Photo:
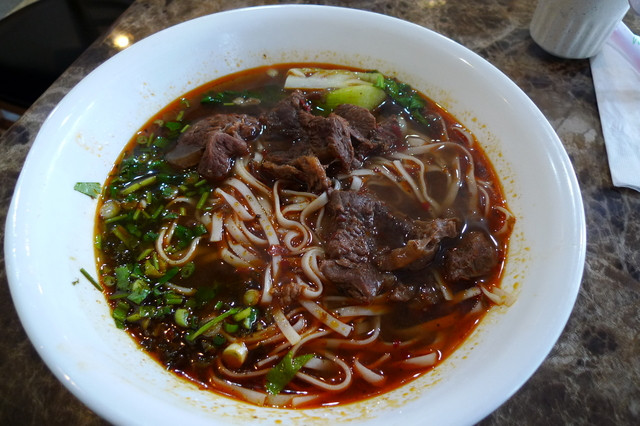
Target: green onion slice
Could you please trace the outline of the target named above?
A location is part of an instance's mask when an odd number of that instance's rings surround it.
[[[193,333],[188,333],[185,337],[187,341],[192,342],[200,335],[208,330],[215,325],[219,323],[226,318],[237,313],[239,309],[237,308],[232,308],[227,311],[210,320]]]
[[[180,308],[175,311],[174,315],[174,319],[177,324],[182,327],[188,327],[189,311],[184,308]]]
[[[97,280],[92,277],[84,268],[81,268],[80,271],[85,278],[90,281],[93,286],[100,291],[101,291],[105,290],[103,288]]]

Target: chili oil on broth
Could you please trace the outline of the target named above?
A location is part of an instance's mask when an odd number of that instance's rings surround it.
[[[307,224],[307,237],[280,225],[274,214],[273,180],[257,173],[264,134],[249,142],[251,154],[235,161],[233,174],[215,185],[200,176],[194,167],[179,170],[165,163],[164,157],[193,123],[214,114],[246,114],[256,117],[272,108],[291,90],[282,90],[288,68],[343,68],[325,64],[284,64],[250,70],[224,77],[185,94],[157,114],[130,140],[105,184],[96,219],[97,262],[116,325],[126,330],[148,354],[174,373],[217,393],[255,404],[298,408],[348,403],[391,391],[434,367],[458,347],[492,305],[509,299],[498,288],[513,221],[508,211],[497,175],[473,135],[437,104],[424,97],[426,113],[431,120],[429,129],[413,119],[395,102],[389,99],[373,111],[378,119],[389,114],[402,114],[407,132],[399,153],[414,153],[422,163],[400,157],[368,158],[357,172],[332,179],[344,189],[355,188],[395,207],[412,220],[424,221],[440,217],[458,219],[460,232],[455,238],[443,238],[432,261],[421,272],[429,277],[422,303],[390,301],[388,288],[365,305],[347,297],[318,270],[324,248],[322,229],[328,226],[322,199],[327,193],[314,194],[280,180],[277,193],[284,218]],[[490,236],[498,261],[479,277],[448,282],[442,273],[446,252],[454,249],[464,236],[474,232]],[[238,211],[252,211],[252,204],[227,183],[235,178],[252,191],[254,218],[238,220]],[[235,91],[237,96],[218,103],[201,103],[203,95]],[[216,214],[226,217],[222,241],[211,241]],[[269,232],[259,219],[272,222],[279,244],[269,244]],[[290,298],[288,284],[303,281],[305,291]],[[307,250],[295,254],[283,247],[286,238],[291,246],[305,242]],[[234,208],[220,191],[232,196],[243,206]],[[321,104],[316,90],[308,90],[306,96]],[[309,310],[309,301],[320,309],[314,317]],[[273,294],[264,291],[271,275]],[[303,210],[315,203],[305,218],[299,221]],[[454,189],[450,181],[456,177],[461,182]],[[452,200],[448,205],[437,205],[448,197]],[[319,106],[312,113],[326,114]],[[322,296],[313,294],[321,285]],[[255,237],[242,245],[248,234]],[[307,302],[303,307],[295,297]],[[284,357],[294,348],[291,358]],[[471,190],[472,182],[480,189]]]

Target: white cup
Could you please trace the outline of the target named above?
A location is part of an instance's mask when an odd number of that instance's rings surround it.
[[[575,59],[588,58],[598,53],[618,22],[623,18],[629,8],[629,0],[539,0],[530,25],[530,33],[535,42],[548,52],[556,56]]]

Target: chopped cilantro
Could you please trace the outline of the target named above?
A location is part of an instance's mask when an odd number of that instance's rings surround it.
[[[100,183],[94,182],[77,182],[74,186],[74,190],[84,194],[92,198],[96,198],[100,195],[101,187]]]

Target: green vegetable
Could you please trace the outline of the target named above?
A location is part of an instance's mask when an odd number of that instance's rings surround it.
[[[408,84],[399,82],[397,80],[389,78],[385,78],[376,84],[376,86],[384,90],[392,99],[410,112],[418,112],[424,108],[426,104],[424,99],[414,90]]]
[[[153,142],[154,136],[154,135],[152,132],[151,134],[147,136],[143,135],[139,135],[136,140],[137,143],[141,145],[149,145]]]
[[[112,317],[113,317],[117,327],[122,329],[124,327],[124,323],[126,319],[130,306],[129,304],[123,301],[119,301],[112,313]]]
[[[390,78],[385,78],[374,84],[378,87],[384,90],[387,95],[406,110],[413,119],[429,127],[434,124],[424,116],[424,110],[426,106],[426,101],[409,85]]]
[[[267,373],[266,378],[267,382],[265,387],[269,394],[276,395],[282,391],[289,382],[293,379],[295,375],[314,355],[310,354],[302,355],[292,359],[292,353],[290,350],[282,360]]]
[[[104,290],[102,286],[83,268],[81,268],[80,271],[84,277],[91,282],[99,291],[103,291]]]
[[[141,279],[136,279],[131,287],[131,293],[126,298],[136,304],[139,304],[146,299],[147,296],[151,293],[151,289],[149,287],[148,283]]]
[[[226,344],[226,338],[223,336],[219,334],[215,336],[214,336],[212,340],[212,344],[216,346],[222,346],[225,342]]]
[[[156,278],[161,277],[163,276],[162,272],[159,271],[158,268],[151,259],[146,259],[144,265],[144,272],[147,277],[152,278]]]
[[[100,235],[96,235],[95,237],[94,244],[95,248],[99,250],[103,249],[102,248],[102,236]]]
[[[234,105],[241,105],[245,101],[252,99],[257,99],[256,95],[248,91],[224,91],[220,92],[211,92],[204,95],[201,99],[201,104],[217,104],[229,106]]]
[[[242,321],[242,324],[244,328],[248,330],[252,329],[258,318],[258,310],[256,309],[252,309],[250,316],[249,316]]]
[[[244,304],[248,306],[252,306],[257,305],[259,301],[261,296],[259,291],[255,289],[248,289],[243,296],[243,300]]]
[[[356,86],[350,86],[333,90],[326,95],[325,103],[326,109],[330,111],[342,104],[353,104],[367,109],[372,110],[381,105],[386,98],[386,94],[385,91],[377,87],[369,85],[358,85]]]
[[[201,196],[197,204],[196,205],[196,209],[199,210],[203,208],[209,196],[209,189],[201,194]]]
[[[116,280],[115,277],[109,275],[105,275],[102,277],[104,284],[108,287],[112,287],[116,284]]]
[[[174,315],[174,319],[177,324],[182,327],[188,327],[189,325],[188,321],[189,317],[189,313],[188,309],[180,308],[175,311]]]
[[[248,307],[237,313],[233,316],[233,320],[237,322],[242,322],[243,327],[248,330],[251,329],[257,320],[258,316],[258,310],[253,307]]]
[[[181,122],[175,121],[168,121],[170,122],[166,122],[164,126],[169,130],[172,132],[176,132],[181,131],[184,125]]]
[[[197,290],[193,300],[196,308],[202,307],[215,298],[217,292],[215,287],[201,287],[197,289]],[[221,309],[219,307],[215,309]]]
[[[74,186],[74,190],[89,196],[89,197],[94,198],[98,197],[101,191],[101,187],[100,183],[94,182],[77,182]]]
[[[251,314],[252,308],[246,308],[241,311],[233,315],[233,320],[237,322],[242,320],[250,316]]]
[[[121,195],[127,195],[132,193],[146,186],[153,184],[157,180],[158,176],[156,175],[152,175],[131,183],[131,184],[121,190]]]
[[[161,277],[158,281],[161,284],[167,283],[169,281],[179,273],[180,269],[177,267],[173,267],[167,271],[165,275]]]
[[[126,291],[130,289],[130,281],[129,283],[130,271],[127,266],[119,266],[115,268],[116,277],[117,289],[122,291]]]
[[[113,234],[125,244],[128,248],[132,248],[137,245],[137,241],[127,230],[127,229],[120,225],[118,225],[112,230]]]
[[[226,318],[237,313],[240,310],[237,308],[232,308],[227,311],[219,315],[206,323],[194,332],[187,334],[185,338],[187,341],[192,342],[200,335],[208,330],[215,325],[219,323]]]
[[[106,219],[105,219],[104,223],[107,224],[108,224],[120,221],[129,217],[128,214],[124,214],[116,216]]]
[[[177,305],[182,303],[184,298],[180,295],[172,292],[168,292],[164,294],[164,298],[167,305]]]
[[[126,319],[129,322],[134,322],[144,318],[149,318],[153,317],[156,313],[155,307],[151,306],[140,306],[136,312],[132,314],[127,316]]]
[[[362,85],[370,85],[378,83],[383,78],[382,74],[375,72],[359,72],[341,69],[302,68],[292,68],[287,72],[287,76],[284,85],[285,89],[334,89]]]
[[[194,263],[193,262],[189,262],[180,269],[180,274],[181,278],[187,278],[191,276],[194,272],[196,267]]]
[[[162,149],[166,148],[170,143],[169,139],[159,136],[153,141],[153,146],[157,148]],[[159,162],[166,164],[166,162],[162,161]],[[159,161],[159,160],[157,160],[155,161]]]
[[[239,328],[239,325],[237,324],[224,323],[224,329],[227,333],[231,333],[232,334],[237,332]]]
[[[176,247],[179,251],[189,246],[195,237],[202,235],[207,232],[206,228],[203,224],[199,224],[192,228],[181,225],[176,225],[174,229],[174,238],[176,242]]]
[[[128,223],[124,225],[127,231],[132,235],[136,237],[141,237],[142,233],[137,225],[134,223],[128,222],[130,223]]]
[[[140,261],[144,259],[146,259],[151,262],[152,262],[154,267],[158,269],[157,255],[156,254],[153,248],[150,247],[144,250],[137,256],[136,261]],[[146,258],[149,257],[149,259]]]
[[[206,227],[206,226],[201,223],[195,225],[192,230],[194,236],[200,236],[206,234],[208,231]]]

